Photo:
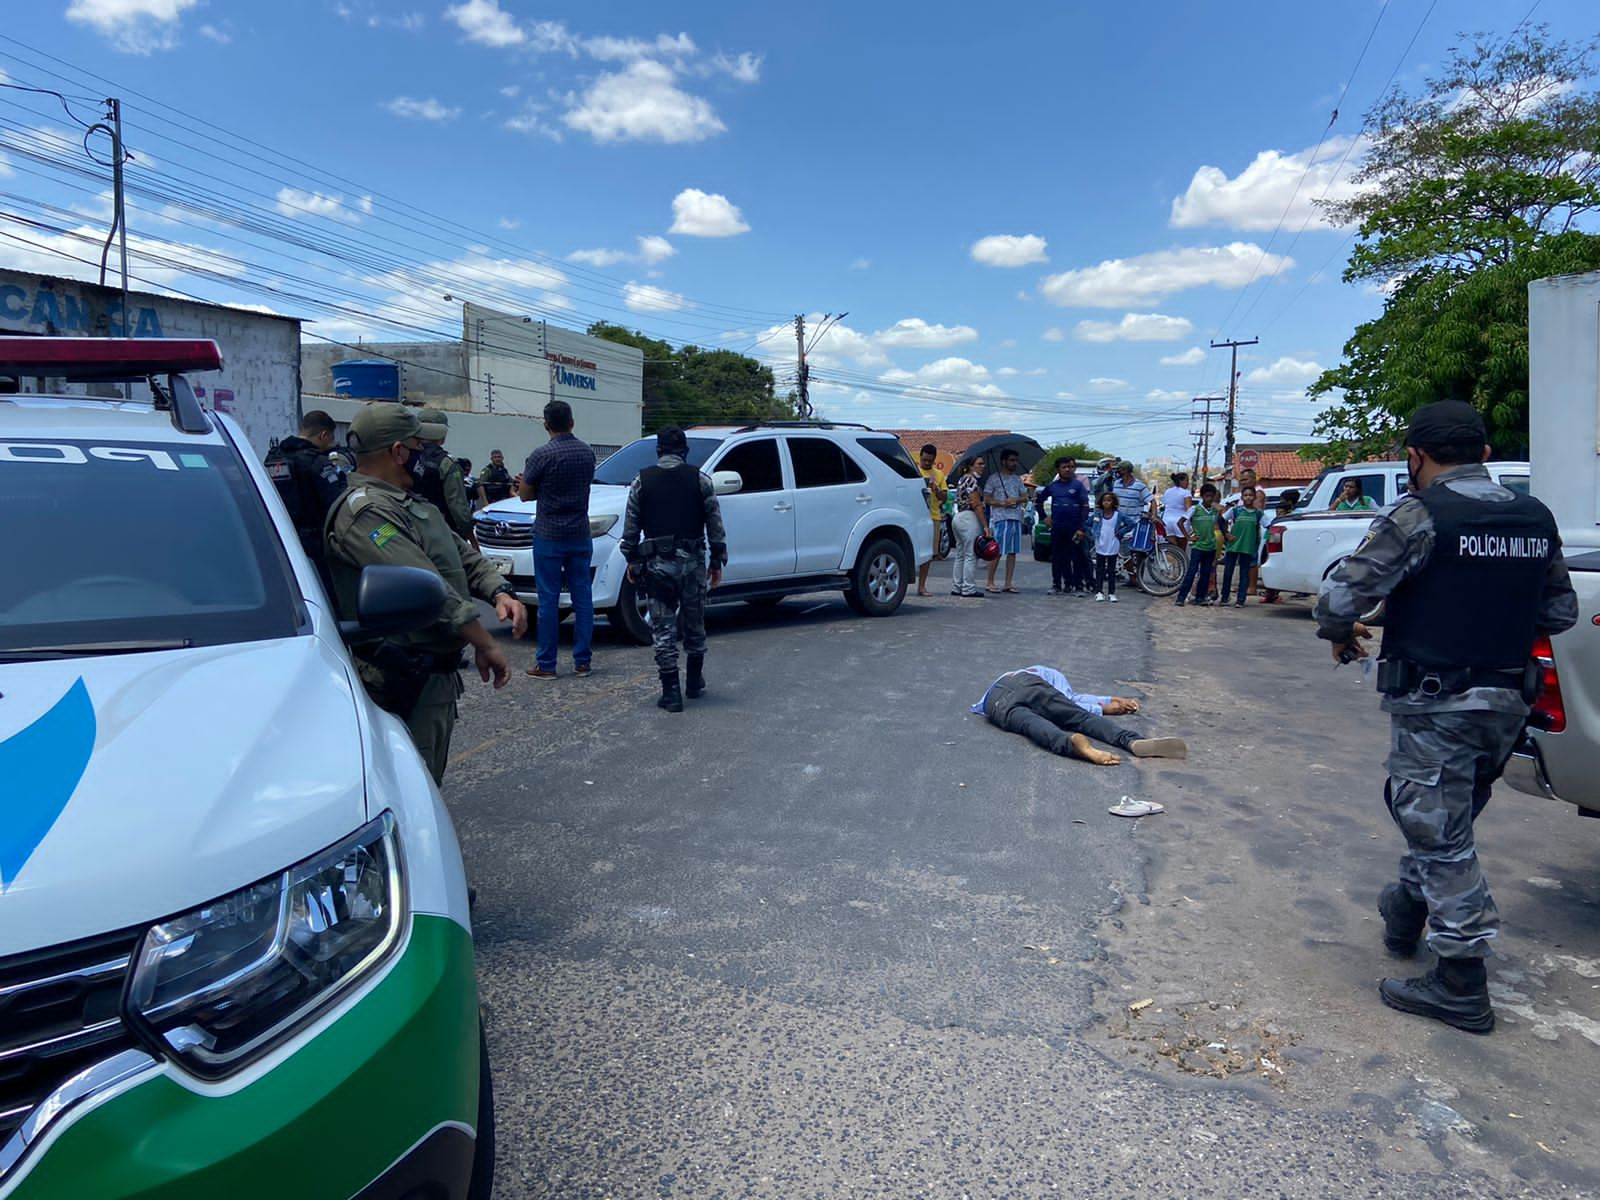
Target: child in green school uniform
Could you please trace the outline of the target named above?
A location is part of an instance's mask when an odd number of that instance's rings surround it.
[[[1235,510],[1227,532],[1223,579],[1219,600],[1220,604],[1226,605],[1236,567],[1240,573],[1235,607],[1244,607],[1252,568],[1255,564],[1261,533],[1261,510],[1255,507],[1256,487],[1247,484],[1241,490],[1241,503]]]

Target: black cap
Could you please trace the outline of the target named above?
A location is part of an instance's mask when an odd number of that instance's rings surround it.
[[[1405,446],[1425,449],[1431,446],[1481,444],[1487,443],[1487,435],[1481,414],[1472,404],[1461,400],[1443,400],[1427,404],[1418,409],[1413,416],[1406,438]]]
[[[674,426],[668,426],[659,430],[656,436],[656,447],[658,455],[669,455],[686,456],[688,448],[686,436],[681,428]]]

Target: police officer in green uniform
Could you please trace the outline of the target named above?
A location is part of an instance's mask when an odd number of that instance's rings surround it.
[[[471,510],[463,474],[458,462],[446,452],[443,445],[448,433],[448,418],[446,412],[433,408],[422,408],[419,414],[423,450],[414,473],[415,482],[413,490],[442,512],[449,526],[458,536],[469,541],[473,539]]]
[[[422,445],[416,411],[395,403],[367,404],[350,424],[349,441],[358,465],[346,491],[329,512],[324,540],[339,609],[346,618],[355,618],[357,585],[364,566],[381,564],[404,565],[432,570],[442,577],[451,593],[435,624],[419,632],[356,648],[358,671],[377,703],[404,720],[436,783],[442,781],[462,686],[459,671],[463,649],[471,645],[480,677],[501,689],[511,678],[506,657],[479,617],[473,596],[493,603],[499,620],[511,622],[514,637],[526,632],[527,612],[508,584],[470,544],[451,531],[439,510],[410,491]]]
[[[1385,801],[1407,844],[1397,879],[1378,897],[1386,947],[1397,957],[1412,957],[1425,928],[1438,965],[1417,978],[1381,980],[1379,992],[1384,1004],[1479,1034],[1494,1028],[1484,961],[1498,932],[1499,916],[1476,857],[1473,825],[1524,730],[1538,675],[1530,660],[1536,635],[1559,633],[1576,623],[1577,605],[1552,514],[1541,502],[1499,486],[1482,465],[1489,453],[1483,421],[1472,404],[1452,399],[1418,409],[1405,440],[1412,490],[1390,513],[1376,518],[1362,547],[1335,569],[1323,585],[1314,611],[1320,633],[1341,663],[1365,656],[1369,631],[1357,618],[1387,601],[1377,683],[1392,724]]]

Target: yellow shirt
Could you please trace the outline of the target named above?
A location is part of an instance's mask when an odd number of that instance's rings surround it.
[[[945,474],[936,467],[923,470],[919,463],[918,468],[925,479],[929,481],[930,513],[932,519],[936,524],[942,519],[943,505],[938,493],[949,488]]]

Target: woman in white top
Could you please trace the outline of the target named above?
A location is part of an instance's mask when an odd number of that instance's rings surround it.
[[[1192,502],[1192,495],[1189,488],[1189,475],[1185,472],[1178,472],[1171,475],[1172,485],[1162,492],[1162,518],[1166,533],[1167,540],[1182,549],[1187,546],[1187,536],[1182,521]]]

